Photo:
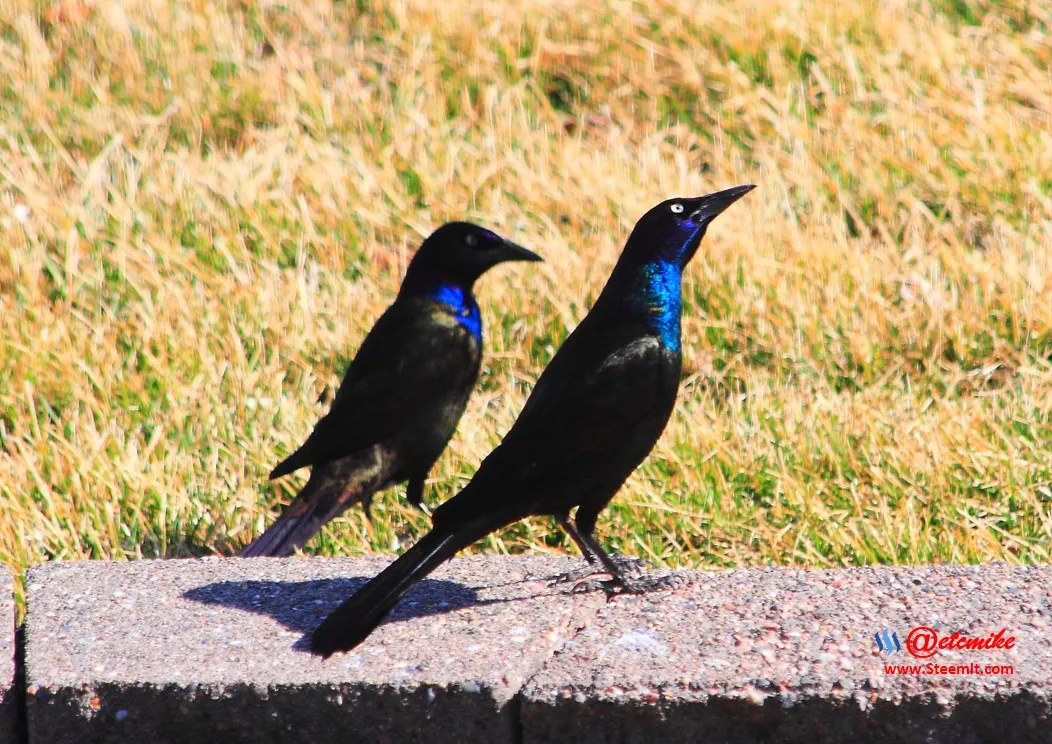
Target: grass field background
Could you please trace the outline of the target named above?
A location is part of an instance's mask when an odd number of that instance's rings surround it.
[[[140,0],[58,3],[0,0],[0,560],[18,569],[43,560],[231,554],[257,534],[304,478],[268,483],[265,473],[307,436],[365,333],[395,294],[408,259],[426,233],[448,219],[474,219],[545,255],[547,264],[499,266],[478,287],[488,346],[480,385],[428,488],[432,505],[454,493],[510,426],[537,376],[598,293],[635,219],[657,201],[749,182],[760,187],[715,222],[685,278],[684,385],[663,439],[599,521],[604,543],[670,566],[806,565],[1049,560],[1052,504],[1052,5],[1042,2],[712,0],[705,3],[580,0],[249,3]],[[390,550],[397,536],[419,534],[429,523],[395,489],[378,500],[375,530],[353,509],[307,550],[328,555]],[[474,547],[492,551],[574,551],[545,519],[513,526]]]

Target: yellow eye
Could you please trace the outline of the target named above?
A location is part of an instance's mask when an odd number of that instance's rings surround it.
[[[681,214],[684,210],[684,206],[680,203],[674,203],[670,205],[670,210],[675,214]]]

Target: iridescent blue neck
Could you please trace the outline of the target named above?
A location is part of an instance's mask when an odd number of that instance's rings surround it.
[[[482,329],[480,312],[476,302],[471,292],[452,284],[442,284],[428,292],[430,297],[452,309],[458,322],[464,327],[481,343],[482,339]]]
[[[678,263],[657,259],[644,264],[640,269],[640,281],[635,294],[637,308],[644,312],[647,324],[657,333],[663,345],[672,351],[681,351],[681,286],[682,270]]]

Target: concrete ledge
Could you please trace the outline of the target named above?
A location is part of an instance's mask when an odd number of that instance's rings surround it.
[[[62,742],[261,742],[428,741],[499,742],[517,739],[516,693],[574,630],[575,615],[587,605],[593,615],[603,600],[555,592],[533,577],[552,575],[575,564],[570,559],[537,557],[528,559],[471,558],[455,561],[424,582],[358,652],[323,661],[305,652],[304,634],[389,560],[232,559],[45,564],[30,571],[27,634],[28,717],[31,741]]]
[[[524,690],[522,716],[525,742],[650,742],[655,741],[774,742],[997,742],[1052,741],[1050,698],[1052,691],[1052,569],[998,566],[979,567],[887,567],[834,571],[759,569],[706,573],[682,572],[691,584],[682,591],[640,597],[620,596],[601,610],[583,631],[567,642]],[[915,659],[905,649],[882,654],[873,635],[887,629],[904,645],[911,627],[929,626],[940,634],[964,633],[982,638],[1003,628],[1017,639],[1012,650],[939,651],[929,659]],[[886,674],[885,664],[1012,665],[1013,674]]]
[[[26,640],[27,712],[30,742],[280,742],[409,741],[562,742],[700,741],[719,742],[1052,742],[1052,568],[1008,566],[893,568],[823,571],[760,569],[678,574],[680,587],[641,597],[574,594],[543,581],[581,561],[550,557],[476,557],[453,560],[409,596],[397,613],[355,652],[323,662],[304,652],[304,633],[390,559],[224,559],[46,564],[29,571]],[[910,629],[919,626],[983,637],[1002,628],[1017,640],[1012,649],[942,650],[925,662],[900,649]],[[883,664],[1012,665],[1014,674],[888,674]],[[874,632],[897,633],[900,651],[878,651]]]

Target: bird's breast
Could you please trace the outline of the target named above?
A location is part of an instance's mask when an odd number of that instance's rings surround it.
[[[465,307],[457,310],[455,314],[457,322],[471,333],[471,334],[477,341],[481,342],[482,330],[480,313],[477,306],[472,305],[471,307]]]

